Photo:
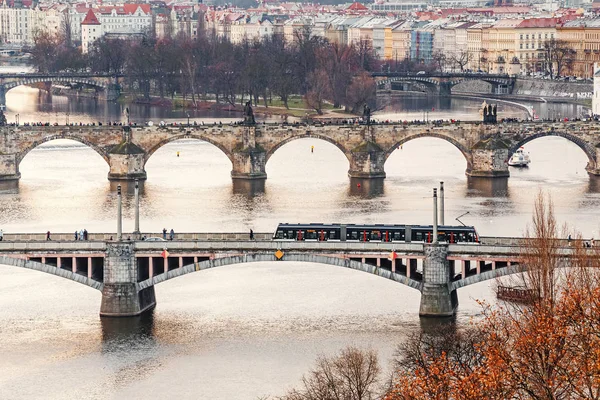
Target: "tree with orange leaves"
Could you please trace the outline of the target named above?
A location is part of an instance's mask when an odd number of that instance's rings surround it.
[[[536,202],[533,223],[534,238],[525,240],[522,262],[524,283],[540,294],[532,304],[491,306],[483,304],[483,320],[473,326],[471,336],[472,355],[464,363],[457,356],[456,345],[446,343],[444,349],[423,346],[423,338],[416,338],[411,345],[421,351],[408,352],[413,363],[403,362],[398,369],[394,385],[385,398],[389,400],[424,399],[456,400],[487,399],[532,399],[547,400],[570,399],[600,399],[600,252],[595,248],[585,248],[581,240],[574,240],[569,258],[565,264],[564,248],[558,238],[552,207],[540,194]],[[462,340],[459,334],[455,339]]]

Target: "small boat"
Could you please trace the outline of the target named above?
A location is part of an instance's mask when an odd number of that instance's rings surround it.
[[[523,148],[524,147],[520,147],[512,156],[509,160],[508,163],[509,166],[522,167],[527,167],[530,162],[530,158],[529,153],[525,152]]]

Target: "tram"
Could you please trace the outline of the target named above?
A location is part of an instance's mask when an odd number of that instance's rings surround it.
[[[282,241],[345,241],[368,242],[415,242],[432,243],[433,225],[396,225],[374,224],[365,225],[347,224],[322,224],[318,223],[302,224],[295,224],[281,223],[273,235],[273,240]],[[438,241],[449,243],[479,243],[479,237],[475,228],[471,226],[445,226],[438,226]]]

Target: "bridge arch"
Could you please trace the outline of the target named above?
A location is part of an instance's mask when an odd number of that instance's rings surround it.
[[[66,139],[76,141],[83,144],[92,149],[97,153],[110,165],[108,153],[103,149],[97,145],[89,141],[84,138],[74,135],[68,134],[59,134],[47,136],[40,140],[32,143],[26,148],[17,154],[17,164],[20,164],[23,159],[29,152],[42,144],[53,140]]]
[[[141,290],[167,280],[191,273],[208,269],[235,264],[272,261],[277,262],[281,261],[308,262],[332,265],[361,271],[395,281],[408,286],[414,289],[421,291],[422,287],[422,283],[400,274],[395,273],[388,270],[367,264],[342,258],[304,253],[285,253],[282,260],[278,260],[274,254],[270,253],[255,253],[214,259],[184,266],[152,277],[137,284],[137,289]]]
[[[518,264],[514,264],[509,266],[503,267],[466,277],[466,278],[454,281],[451,284],[451,290],[455,290],[460,288],[478,283],[497,278],[504,276],[509,275],[526,272],[526,268],[522,265]]]
[[[25,259],[26,258],[17,258],[6,256],[0,256],[0,265],[6,265],[29,269],[46,273],[64,278],[90,287],[97,290],[102,291],[103,287],[103,283],[79,274],[50,265]]]
[[[36,77],[26,78],[6,83],[4,86],[7,92],[12,89],[19,86],[37,83],[70,83],[81,84],[98,88],[105,90],[107,86],[103,83],[89,78],[73,77],[63,77],[55,76],[53,77]]]
[[[581,148],[588,158],[589,162],[588,167],[596,167],[597,163],[596,156],[596,150],[584,140],[574,135],[565,132],[552,130],[552,131],[539,132],[535,134],[526,137],[518,142],[509,149],[509,158],[522,146],[538,138],[550,136],[561,137],[566,139],[575,144],[580,148]]]
[[[349,162],[351,162],[351,158],[350,151],[342,145],[329,137],[322,135],[309,132],[299,135],[291,136],[278,143],[266,152],[265,165],[273,154],[280,148],[286,144],[298,139],[311,138],[323,140],[332,144],[338,148],[342,152]]]
[[[227,148],[222,144],[215,140],[209,136],[201,134],[182,133],[182,134],[166,138],[155,145],[146,153],[144,161],[144,166],[150,158],[154,153],[165,145],[171,142],[184,139],[194,139],[206,142],[211,144],[220,149],[227,157],[233,164],[233,156]]]
[[[437,133],[424,131],[426,132],[410,135],[403,138],[395,144],[385,152],[385,160],[386,162],[390,155],[402,145],[407,142],[415,139],[431,137],[429,138],[436,138],[444,140],[450,143],[456,147],[463,155],[467,163],[467,171],[471,168],[472,164],[471,155],[470,151],[460,143],[452,137]]]

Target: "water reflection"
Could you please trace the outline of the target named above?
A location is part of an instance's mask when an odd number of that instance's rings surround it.
[[[355,196],[364,199],[370,199],[378,197],[384,195],[384,186],[385,178],[374,178],[370,179],[366,178],[350,178],[350,186],[348,192],[349,196]]]
[[[265,179],[232,179],[232,193],[236,195],[241,195],[245,196],[250,199],[265,193]]]
[[[509,198],[510,194],[508,184],[509,177],[498,177],[494,178],[476,177],[467,176],[467,197],[482,197],[505,198]]]
[[[154,309],[135,317],[121,318],[100,318],[101,323],[103,347],[105,351],[110,352],[114,351],[117,346],[121,343],[128,343],[145,341],[146,343],[154,341]]]

